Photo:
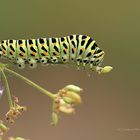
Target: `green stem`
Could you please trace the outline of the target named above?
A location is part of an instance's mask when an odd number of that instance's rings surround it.
[[[13,103],[12,98],[9,87],[8,81],[4,72],[2,68],[1,71],[4,78],[5,83],[6,91],[7,96],[10,108],[12,108],[14,106]]]
[[[54,94],[50,92],[38,85],[27,78],[17,73],[16,72],[5,67],[4,66],[4,70],[11,74],[12,74],[25,81],[30,85],[34,87],[46,95],[47,95],[51,98],[54,99],[56,95],[54,95]]]
[[[0,123],[0,130],[1,128],[4,132],[8,130],[7,126],[6,126],[2,123]]]

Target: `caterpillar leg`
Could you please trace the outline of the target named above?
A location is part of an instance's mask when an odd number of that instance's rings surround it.
[[[90,62],[89,60],[90,65],[90,69],[93,70],[94,70],[93,65],[94,67],[95,58],[90,58]]]
[[[101,74],[102,67],[97,66],[96,68],[96,72],[99,74]]]
[[[79,58],[76,58],[77,70],[81,69],[80,68],[80,64],[82,60],[82,57],[77,57]]]
[[[50,60],[53,64],[58,63],[59,60],[58,57],[54,56],[53,55],[50,59]]]
[[[89,58],[83,58],[82,61],[83,68],[85,69],[86,64],[89,62]]]
[[[18,68],[23,69],[25,66],[25,60],[22,58],[18,57],[16,60],[17,66]]]
[[[101,66],[103,62],[104,58],[103,57],[98,65],[99,66]]]
[[[64,57],[61,57],[62,62],[64,63],[68,62],[69,58],[66,56],[62,56]]]
[[[31,68],[36,68],[37,66],[37,60],[36,60],[32,58],[28,60],[29,66]]]
[[[44,57],[43,56],[40,60],[41,65],[46,66],[48,64],[49,58]]]

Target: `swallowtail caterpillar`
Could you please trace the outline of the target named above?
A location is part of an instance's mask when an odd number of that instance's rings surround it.
[[[16,64],[20,68],[24,68],[26,63],[28,63],[30,68],[35,68],[37,65],[37,63],[47,64],[50,63],[56,64],[61,63],[67,63],[72,62],[76,63],[76,64],[79,69],[80,64],[84,69],[87,65],[90,69],[93,69],[100,73],[101,73],[102,70],[104,74],[112,69],[112,67],[107,67],[108,69],[107,70],[101,67],[100,66],[103,60],[105,55],[104,51],[99,48],[95,41],[91,37],[84,35],[70,35],[65,37],[45,38],[31,39],[23,40],[25,39],[13,40],[2,40],[0,43],[0,56],[8,59],[12,62]]]

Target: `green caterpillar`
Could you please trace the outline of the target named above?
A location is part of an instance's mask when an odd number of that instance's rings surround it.
[[[91,37],[84,35],[71,35],[69,36],[57,38],[45,38],[31,39],[23,40],[25,39],[13,40],[4,40],[0,42],[0,52],[1,56],[6,58],[13,62],[14,63],[16,63],[19,68],[24,68],[26,63],[28,63],[30,67],[35,68],[38,62],[43,64],[54,63],[52,64],[60,63],[75,62],[79,68],[81,64],[84,68],[87,64],[92,70],[93,66],[97,67],[97,66],[101,65],[102,62],[104,58],[105,53],[98,46],[95,41]]]

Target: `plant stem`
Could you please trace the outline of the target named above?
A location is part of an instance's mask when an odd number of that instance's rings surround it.
[[[30,85],[34,87],[46,95],[47,95],[51,98],[54,99],[56,95],[50,92],[38,85],[27,78],[17,73],[16,72],[5,67],[4,66],[4,70],[11,74],[12,74],[23,80],[29,84]]]
[[[12,108],[14,106],[13,103],[12,98],[9,87],[8,81],[4,72],[2,68],[1,71],[4,78],[5,83],[6,91],[7,96],[10,108]]]

